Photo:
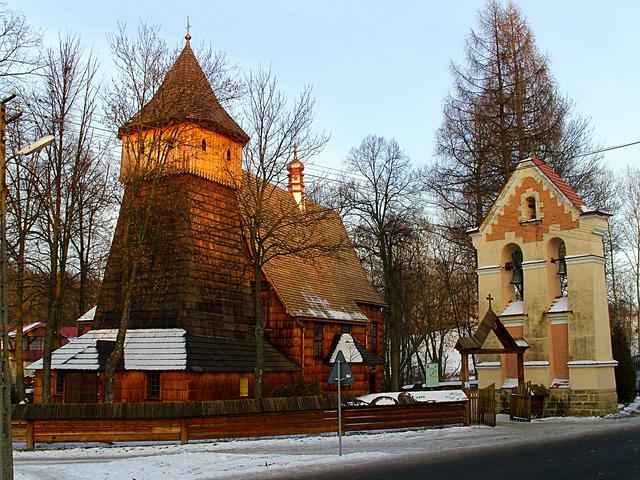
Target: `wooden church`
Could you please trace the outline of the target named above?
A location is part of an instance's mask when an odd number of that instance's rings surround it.
[[[126,241],[131,232],[124,205],[135,205],[153,197],[146,236],[139,246],[141,256],[136,269],[123,360],[116,371],[115,402],[168,401],[195,401],[252,397],[256,354],[251,271],[241,231],[236,178],[242,174],[243,147],[251,140],[218,101],[193,52],[187,34],[185,46],[153,98],[118,132],[122,143],[121,179],[125,186],[124,199],[108,260],[93,324],[83,336],[55,351],[52,357],[51,399],[55,402],[100,402],[104,400],[105,366],[114,346],[123,310],[124,281],[132,276],[125,266],[132,250]],[[273,186],[272,202],[293,206],[291,215],[305,215],[306,210],[326,210],[311,234],[350,246],[311,260],[293,256],[282,256],[267,264],[262,272],[266,340],[264,350],[264,395],[269,396],[275,388],[302,378],[306,383],[317,381],[323,394],[334,392],[336,387],[326,382],[338,349],[344,353],[356,378],[349,393],[359,394],[377,391],[383,387],[383,300],[367,279],[338,214],[304,199],[303,164],[295,157],[289,165],[288,190]],[[155,174],[142,182],[132,180],[140,161],[135,154],[142,151]],[[42,401],[42,362],[32,365],[37,369],[34,402]]]
[[[461,339],[458,345],[466,351],[492,351],[490,355],[480,355],[477,371],[480,389],[492,384],[499,388],[509,389],[523,380],[549,388],[548,413],[579,415],[598,415],[618,411],[614,367],[618,364],[612,358],[602,238],[607,228],[608,214],[589,207],[579,195],[546,163],[536,157],[520,162],[480,226],[469,232],[476,250],[480,316],[485,319],[472,339]],[[498,354],[499,348],[509,347],[511,354]]]

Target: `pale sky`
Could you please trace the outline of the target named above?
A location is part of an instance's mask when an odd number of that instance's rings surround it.
[[[133,30],[140,20],[161,26],[161,34],[172,46],[184,44],[186,17],[190,17],[192,44],[209,43],[245,70],[270,65],[290,99],[306,85],[311,85],[316,99],[316,128],[331,134],[330,144],[313,163],[338,169],[347,152],[369,134],[395,138],[415,164],[424,164],[434,157],[435,133],[440,124],[443,100],[452,84],[448,63],[463,60],[464,43],[471,28],[476,28],[477,11],[485,2],[478,0],[435,1],[319,0],[150,1],[146,0],[8,0],[8,7],[25,15],[32,26],[42,30],[48,43],[56,42],[58,33],[70,32],[79,35],[86,49],[93,48],[103,61],[107,76],[110,60],[105,34],[116,31],[117,22],[126,22]],[[517,2],[532,27],[539,49],[548,55],[552,72],[563,94],[573,99],[576,113],[591,118],[594,146],[611,146],[640,140],[640,29],[640,1],[594,1],[523,0]],[[639,145],[606,153],[604,159],[616,172],[639,162]]]

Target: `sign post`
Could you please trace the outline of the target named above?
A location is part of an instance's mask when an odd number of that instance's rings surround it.
[[[341,396],[341,388],[343,383],[348,384],[354,383],[355,379],[342,351],[339,351],[329,377],[328,382],[330,384],[337,384],[338,388],[338,426],[339,448],[339,456],[342,456],[342,427]]]
[[[425,383],[427,387],[437,387],[439,384],[438,363],[426,363],[425,368],[426,374]]]

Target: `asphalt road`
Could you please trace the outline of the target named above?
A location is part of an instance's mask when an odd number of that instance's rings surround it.
[[[640,425],[623,425],[618,429],[576,437],[532,442],[511,446],[489,447],[431,456],[416,456],[324,473],[316,476],[304,476],[305,480],[355,480],[359,479],[376,480],[404,480],[423,479],[470,480],[493,479],[501,480],[522,479],[563,479],[593,479],[640,480]]]

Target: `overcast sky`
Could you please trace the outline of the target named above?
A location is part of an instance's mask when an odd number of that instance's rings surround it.
[[[204,42],[226,52],[229,59],[245,70],[269,65],[291,99],[306,85],[311,85],[316,99],[316,127],[331,134],[329,146],[313,163],[337,169],[348,151],[370,133],[396,138],[415,164],[424,164],[434,157],[434,135],[440,123],[443,99],[451,87],[450,61],[462,62],[464,42],[471,28],[476,28],[477,11],[485,2],[476,0],[437,1],[259,0],[208,1],[86,0],[8,0],[8,7],[25,15],[32,26],[42,30],[48,43],[56,42],[58,33],[70,32],[79,35],[85,48],[94,48],[108,69],[110,60],[105,34],[116,30],[118,21],[134,27],[140,20],[161,26],[161,33],[170,44],[184,44],[186,19],[189,15],[194,46]],[[517,2],[532,27],[539,49],[549,56],[552,72],[562,92],[573,100],[577,114],[591,118],[594,146],[611,146],[640,140],[640,28],[640,1],[594,1],[524,0]],[[638,164],[639,145],[606,153],[605,161],[618,172],[626,165]]]

